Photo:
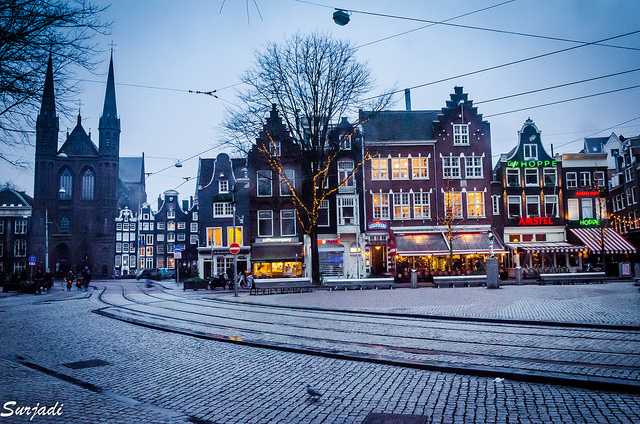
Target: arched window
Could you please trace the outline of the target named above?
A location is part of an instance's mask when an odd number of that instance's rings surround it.
[[[82,200],[94,200],[95,173],[91,169],[87,169],[82,176],[82,189],[81,196]]]
[[[59,225],[59,229],[60,233],[69,233],[71,229],[71,222],[69,218],[65,216],[64,216],[60,218]]]
[[[59,177],[59,182],[58,195],[59,199],[64,200],[68,200],[72,198],[72,189],[73,177],[69,169],[65,168]]]

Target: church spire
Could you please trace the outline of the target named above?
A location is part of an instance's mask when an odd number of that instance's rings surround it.
[[[55,100],[55,96],[53,74],[52,56],[51,53],[49,55],[45,79],[42,101],[40,111],[40,115],[49,114],[54,117],[56,113]]]
[[[113,66],[113,51],[111,51],[109,68],[108,73],[104,102],[102,117],[117,118],[116,96],[115,91],[114,71]]]

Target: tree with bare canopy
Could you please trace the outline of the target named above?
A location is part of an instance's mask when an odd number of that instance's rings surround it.
[[[255,65],[241,77],[246,87],[239,95],[241,103],[236,109],[230,109],[224,125],[227,135],[227,143],[237,151],[245,153],[252,149],[259,151],[274,172],[274,176],[288,186],[296,212],[298,224],[304,233],[309,236],[311,257],[311,276],[314,283],[319,285],[320,277],[318,246],[318,218],[322,202],[333,195],[353,178],[362,161],[356,164],[351,174],[338,178],[331,178],[335,173],[335,164],[340,148],[340,137],[349,137],[355,133],[359,124],[356,120],[348,130],[341,128],[339,137],[335,137],[335,125],[341,117],[351,114],[356,115],[359,107],[376,112],[383,109],[389,103],[390,95],[386,94],[378,97],[364,105],[363,100],[375,86],[368,66],[356,59],[354,47],[348,42],[334,39],[326,35],[313,33],[309,34],[298,34],[280,44],[272,43],[263,51],[257,53]],[[291,140],[297,148],[303,177],[292,184],[285,172],[274,134],[264,134],[272,146],[256,143],[256,136],[265,129],[265,120],[274,106],[278,110]]]
[[[60,110],[65,111],[64,104],[75,91],[75,85],[68,77],[74,65],[91,70],[95,64],[92,60],[98,50],[92,40],[95,34],[107,34],[109,24],[100,21],[99,16],[106,8],[96,6],[87,1],[39,0],[2,0],[0,4],[0,161],[8,163],[12,166],[26,166],[26,162],[15,156],[15,149],[31,144],[34,133],[35,119],[41,98],[48,56],[54,54],[57,67],[55,71],[56,83],[56,97],[60,104]]]

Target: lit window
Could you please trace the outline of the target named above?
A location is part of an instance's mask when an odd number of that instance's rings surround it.
[[[171,221],[170,220],[167,224],[167,230],[170,231],[175,231],[175,222]]]
[[[357,225],[357,214],[356,210],[357,206],[356,198],[351,196],[347,197],[343,196],[339,196],[337,199],[338,215],[338,221],[339,225]]]
[[[229,181],[226,179],[220,179],[218,183],[219,185],[219,190],[218,188],[219,193],[228,193],[229,191]]]
[[[408,179],[408,158],[391,158],[392,174],[392,179]]]
[[[460,157],[449,156],[442,158],[443,164],[443,178],[448,179],[456,179],[460,178]]]
[[[521,197],[519,196],[508,196],[508,217],[511,218],[516,218],[521,216],[522,215],[521,206]]]
[[[469,145],[469,126],[466,124],[453,124],[453,145]]]
[[[454,218],[458,218],[458,219],[463,217],[462,206],[462,193],[455,191],[446,191],[444,194],[444,206],[445,216],[449,219]]]
[[[81,200],[94,200],[95,173],[91,169],[87,169],[82,176],[82,185]]]
[[[153,256],[153,246],[147,246],[146,249],[146,256]]]
[[[280,213],[281,236],[296,236],[296,221],[295,210],[281,210]]]
[[[257,173],[257,196],[262,197],[267,197],[272,196],[272,172],[268,170],[258,170]]]
[[[409,192],[402,192],[400,193],[393,193],[393,219],[400,220],[406,219],[410,219],[410,211]]]
[[[524,160],[537,160],[538,158],[538,153],[537,144],[524,144]]]
[[[258,220],[258,237],[273,237],[273,211],[269,210],[259,210],[257,218]]]
[[[234,227],[232,226],[228,226],[227,229],[227,245],[230,245],[232,243],[238,243],[239,245],[243,245],[243,227],[241,226],[236,226],[235,229],[235,239],[234,236]]]
[[[338,161],[337,167],[338,169],[338,182],[339,186],[346,187],[351,187],[355,186],[355,182],[353,177],[354,167],[354,162],[351,160],[346,160],[342,161]]]
[[[538,169],[534,168],[526,168],[525,171],[525,185],[528,186],[538,186],[539,184],[539,176]]]
[[[372,158],[371,161],[372,176],[372,180],[386,180],[389,178],[388,169],[388,160],[385,158]]]
[[[207,246],[214,246],[218,247],[223,245],[222,240],[222,228],[220,227],[208,227],[207,230],[207,236],[206,243],[207,241]]]
[[[284,169],[284,175],[280,176],[280,196],[291,196],[292,192],[291,187],[295,188],[295,170],[291,169]],[[288,179],[288,184],[287,182]]]
[[[479,192],[475,191],[473,192],[467,192],[467,216],[470,218],[478,218],[485,217],[485,213],[484,192]]]
[[[373,203],[373,219],[389,219],[389,193],[372,193]]]
[[[607,214],[606,198],[598,198],[599,202],[597,203],[596,214],[596,218],[601,219],[607,219],[608,213]],[[636,188],[635,186],[634,189]]]
[[[412,176],[413,179],[429,179],[428,166],[428,158],[426,157],[411,158]]]
[[[581,201],[581,207],[582,217],[583,219],[588,218],[592,218],[594,217],[593,210],[593,203],[591,198],[582,198]]]
[[[540,197],[536,195],[534,196],[526,196],[526,208],[527,216],[530,217],[539,217],[540,215]]]
[[[329,200],[322,200],[319,207],[318,214],[318,226],[322,227],[326,227],[330,226],[329,204]]]
[[[466,178],[483,178],[482,157],[471,156],[465,158],[465,170]]]
[[[430,219],[431,216],[430,211],[430,193],[426,192],[413,192],[413,211],[415,219]]]
[[[568,201],[567,219],[573,221],[579,220],[579,199],[573,198],[569,198]]]

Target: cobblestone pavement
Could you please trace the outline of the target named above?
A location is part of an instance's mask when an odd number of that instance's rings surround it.
[[[65,407],[62,419],[36,417],[33,422],[210,422],[222,423],[315,422],[361,423],[370,412],[380,412],[429,416],[428,422],[614,422],[631,423],[640,421],[640,396],[574,388],[444,373],[313,356],[223,343],[149,329],[90,313],[103,306],[95,292],[91,298],[71,301],[8,304],[11,298],[0,299],[3,327],[0,369],[0,402],[15,400],[25,404],[63,402]],[[17,356],[48,369],[94,386],[98,390],[90,390],[22,365]],[[71,369],[61,364],[90,359],[103,359],[109,365],[80,369]],[[149,298],[129,282],[127,296],[148,302],[165,304],[164,300]],[[325,394],[315,403],[307,398],[304,388],[307,382]],[[0,422],[29,422],[26,418],[0,418]],[[117,293],[122,283],[98,283],[108,287]],[[149,293],[161,297],[175,296],[156,289]],[[218,304],[194,299],[188,302]]]
[[[640,325],[640,290],[631,283],[609,283],[600,285],[522,286],[504,286],[499,290],[488,290],[484,288],[460,288],[438,289],[430,288],[386,290],[322,291],[294,295],[242,296],[238,301],[257,302],[262,304],[374,311],[381,312],[404,313],[482,318],[572,322],[596,324]]]

